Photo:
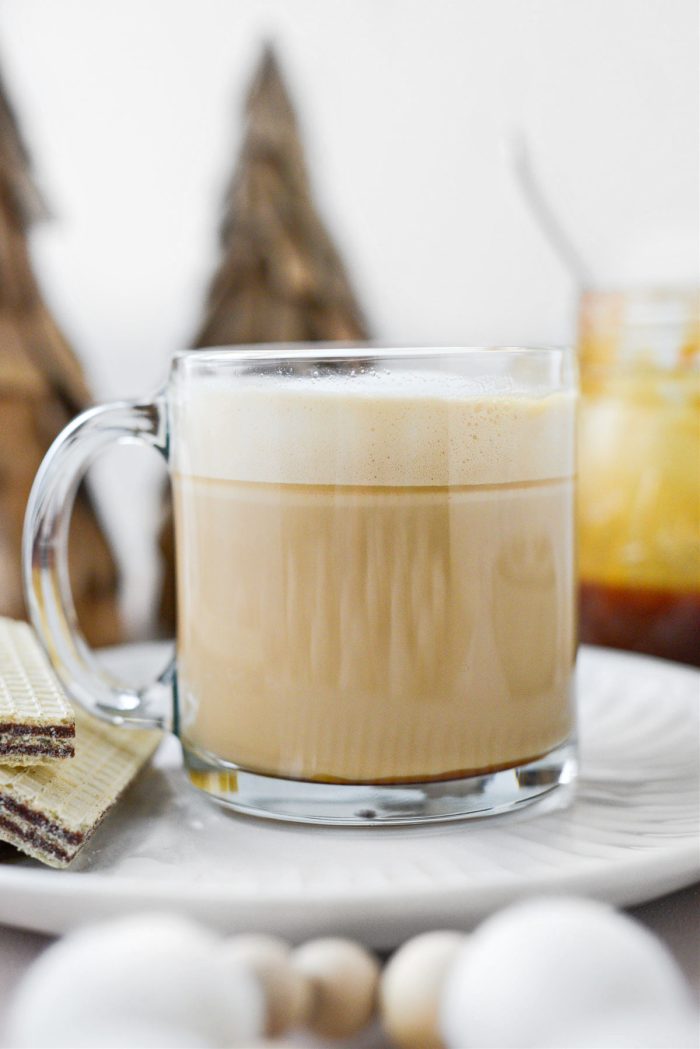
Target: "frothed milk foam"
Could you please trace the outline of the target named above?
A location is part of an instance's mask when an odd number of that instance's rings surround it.
[[[189,748],[261,773],[321,781],[392,782],[446,778],[519,764],[551,750],[571,734],[570,680],[574,653],[572,532],[573,396],[520,391],[501,379],[485,386],[454,375],[380,372],[352,377],[333,375],[202,380],[175,401],[174,486],[178,558],[179,682],[183,741]]]

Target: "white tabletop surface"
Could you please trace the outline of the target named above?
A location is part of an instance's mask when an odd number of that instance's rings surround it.
[[[688,888],[643,905],[630,909],[629,913],[656,934],[669,948],[685,974],[699,1002],[700,1000],[700,883]],[[6,927],[0,927],[0,1047],[11,1049],[3,1035],[3,1020],[15,986],[34,959],[52,942],[50,938],[40,935]],[[344,1045],[365,1049],[383,1049],[387,1044],[375,1029],[347,1043],[333,1043],[339,1049]],[[298,1046],[315,1046],[320,1044],[298,1036],[292,1043]]]

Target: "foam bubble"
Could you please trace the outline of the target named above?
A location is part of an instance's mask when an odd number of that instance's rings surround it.
[[[373,368],[361,368],[347,375],[320,369],[299,375],[279,373],[238,377],[234,380],[200,379],[174,393],[173,410],[175,424],[174,463],[176,472],[215,479],[274,483],[379,486],[433,486],[508,483],[569,477],[573,472],[574,395],[521,386],[512,376],[496,375],[478,379],[435,371],[390,372]]]

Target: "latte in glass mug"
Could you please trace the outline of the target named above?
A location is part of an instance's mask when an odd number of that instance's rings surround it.
[[[351,379],[339,374],[204,384],[178,408],[178,442],[173,474],[178,552],[179,660],[183,737],[189,746],[265,774],[327,782],[384,783],[460,778],[530,761],[567,739],[571,731],[570,676],[574,653],[572,531],[571,395],[563,393],[544,399],[474,389],[467,380],[409,371],[398,377],[371,370]]]
[[[407,822],[499,811],[540,796],[572,776],[574,750],[573,667],[575,657],[573,503],[575,398],[567,359],[560,350],[380,351],[365,358],[271,348],[266,351],[205,351],[177,358],[166,395],[168,449],[175,507],[178,590],[177,725],[192,782],[243,811],[325,822]]]

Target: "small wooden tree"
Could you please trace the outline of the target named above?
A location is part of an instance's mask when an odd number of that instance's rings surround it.
[[[340,257],[314,205],[295,113],[273,50],[268,46],[264,51],[248,95],[245,116],[245,130],[238,163],[227,192],[221,231],[222,257],[210,288],[204,318],[193,345],[204,346],[285,341],[365,340],[369,334]]]
[[[47,449],[61,428],[92,401],[82,370],[43,301],[32,270],[27,241],[29,226],[46,213],[30,174],[30,162],[12,110],[0,80],[0,613],[19,618],[26,614],[21,582],[21,540],[24,512],[33,478]],[[113,643],[121,638],[117,604],[117,570],[85,489],[81,489],[76,500],[70,542],[70,566],[76,610],[87,638],[94,645]]]
[[[244,133],[238,161],[226,194],[221,232],[221,257],[209,290],[202,323],[193,342],[194,347],[280,342],[363,341],[368,338],[367,325],[354,294],[345,267],[315,207],[295,112],[274,52],[269,45],[264,50],[247,96]],[[175,621],[174,546],[171,515],[168,510],[161,535],[164,574],[160,613],[164,631],[173,632]]]

